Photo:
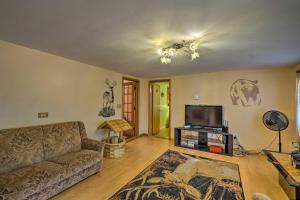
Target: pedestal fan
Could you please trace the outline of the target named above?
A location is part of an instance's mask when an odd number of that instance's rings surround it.
[[[281,139],[281,131],[285,130],[288,126],[289,125],[289,121],[286,115],[279,111],[272,110],[267,112],[263,115],[263,122],[265,126],[269,129],[274,131],[278,131],[279,143],[278,142],[279,148],[278,146],[278,150],[280,153],[282,148]]]

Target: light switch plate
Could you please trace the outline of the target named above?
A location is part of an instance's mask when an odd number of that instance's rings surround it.
[[[200,96],[196,95],[194,95],[193,98],[195,100],[200,100]]]
[[[39,112],[38,114],[38,118],[48,118],[49,115],[48,112]]]

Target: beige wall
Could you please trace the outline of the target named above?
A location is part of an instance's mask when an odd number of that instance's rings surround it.
[[[202,73],[193,75],[166,77],[160,79],[171,79],[171,137],[174,138],[174,128],[184,125],[184,104],[191,104],[224,105],[224,118],[229,121],[230,132],[236,134],[241,144],[250,150],[258,150],[269,145],[275,136],[275,133],[265,128],[262,122],[262,117],[265,112],[269,110],[277,110],[281,111],[287,115],[290,121],[288,129],[284,131],[282,136],[283,142],[283,150],[288,151],[293,148],[291,142],[299,139],[295,129],[295,93],[296,79],[295,70],[300,68],[298,64],[298,67],[288,67],[265,70],[243,70],[207,73]],[[262,101],[260,105],[251,107],[233,106],[230,97],[230,86],[236,79],[243,79],[258,80],[259,89]],[[270,148],[277,151],[277,139]],[[194,95],[200,95],[200,102],[193,100]]]
[[[114,72],[31,49],[0,41],[0,128],[5,128],[74,120],[81,120],[86,124],[88,135],[93,138],[100,138],[99,134],[96,130],[97,125],[103,122],[103,118],[97,115],[102,106],[102,94],[106,90],[105,79],[117,80],[116,93],[116,104],[121,104],[121,81],[123,74]],[[171,128],[173,136],[173,128],[184,124],[184,105],[197,103],[192,99],[194,95],[200,95],[200,104],[224,105],[225,119],[229,121],[230,131],[236,134],[243,145],[248,149],[258,149],[267,146],[276,134],[265,128],[261,119],[264,112],[273,109],[279,110],[287,114],[291,122],[290,126],[283,134],[284,150],[291,148],[291,141],[298,139],[295,129],[295,72],[295,68],[264,70],[232,71],[200,74],[194,75],[171,77]],[[252,107],[233,106],[230,99],[229,88],[234,81],[241,78],[259,81],[260,92],[262,100],[261,105]],[[148,80],[140,79],[140,133],[147,133],[148,123]],[[37,112],[49,112],[49,119],[37,119]],[[116,109],[117,113],[116,117],[120,117],[121,109]]]
[[[171,96],[172,100],[171,117],[172,115],[171,124],[172,128],[184,125],[184,104],[198,104],[193,99],[194,95],[200,95],[200,104],[215,105],[223,105],[225,118],[229,123],[230,131],[237,135],[242,145],[249,149],[259,149],[267,146],[274,137],[275,133],[265,128],[262,122],[262,117],[265,112],[269,110],[279,110],[286,114],[289,118],[291,123],[288,129],[283,133],[283,150],[291,149],[291,142],[297,137],[295,133],[295,114],[294,110],[295,106],[295,76],[293,68],[287,68],[283,69],[261,70],[233,71],[210,73],[206,73],[195,75],[171,77]],[[236,79],[243,79],[258,80],[261,98],[261,105],[249,107],[233,106],[230,97],[230,86]],[[277,141],[276,141],[272,147],[277,147]]]
[[[97,125],[103,122],[104,118],[98,116],[98,112],[102,107],[102,94],[106,90],[105,79],[116,80],[118,85],[115,88],[116,105],[121,103],[121,82],[123,74],[118,73],[96,67],[38,51],[9,43],[0,41],[0,128],[4,128],[24,126],[56,122],[76,120],[80,120],[85,123],[89,137],[94,138],[99,138],[101,134],[96,132]],[[140,79],[141,83],[140,103],[141,101],[141,114],[146,107],[144,99],[146,99],[146,93],[143,91],[146,86],[146,82]],[[49,118],[45,119],[37,119],[37,112],[49,112]],[[148,132],[145,128],[146,124],[141,118],[140,133]],[[116,109],[116,117],[121,117],[121,109]]]

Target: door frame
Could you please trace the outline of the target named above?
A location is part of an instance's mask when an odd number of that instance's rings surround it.
[[[153,95],[151,93],[151,85],[154,83],[164,82],[168,82],[169,84],[169,124],[168,139],[171,140],[171,79],[157,79],[153,80],[149,80],[148,85],[148,99],[149,103],[148,104],[148,131],[149,135],[153,136],[152,129],[153,124],[152,120],[153,116]]]
[[[123,118],[123,113],[124,97],[123,92],[124,80],[127,80],[136,82],[136,97],[135,101],[136,105],[135,110],[136,110],[135,121],[136,122],[134,136],[126,140],[129,141],[130,141],[137,138],[138,137],[140,133],[139,132],[139,103],[140,87],[140,81],[137,79],[132,78],[123,76],[122,79],[122,113],[122,120]]]

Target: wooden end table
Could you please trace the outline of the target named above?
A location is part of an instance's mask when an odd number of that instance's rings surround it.
[[[279,183],[289,198],[295,200],[299,200],[300,198],[300,170],[295,168],[292,164],[292,162],[291,155],[286,153],[281,153],[270,151],[265,150],[264,152],[268,158],[269,161],[275,166],[279,173]]]

